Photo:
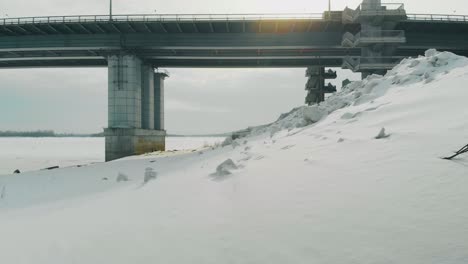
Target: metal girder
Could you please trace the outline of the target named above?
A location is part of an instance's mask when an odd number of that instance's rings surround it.
[[[55,33],[60,34],[63,32],[60,32],[56,29],[50,24],[46,24],[48,28],[54,32]]]
[[[95,25],[98,30],[102,33],[106,33],[108,32],[103,29],[105,28],[103,28],[97,23]]]
[[[312,19],[309,23],[307,30],[307,32],[310,32],[312,28],[313,24],[313,23]]]
[[[142,23],[142,24],[144,27],[148,32],[149,33],[153,33],[153,32],[148,26],[146,23]]]
[[[176,22],[176,25],[179,31],[179,33],[183,33],[183,31],[181,27],[180,26],[179,22]]]
[[[89,34],[93,34],[94,33],[82,25],[81,23],[77,23],[79,24],[75,24],[82,29],[87,33]]]
[[[8,52],[6,52],[13,55],[17,57],[20,57],[21,55],[19,53],[10,51]]]
[[[129,21],[127,24],[129,27],[133,32],[134,33],[138,32],[131,24]]]
[[[52,54],[54,56],[59,56],[59,54],[51,50],[47,50],[46,52]]]
[[[76,34],[76,32],[66,24],[62,24],[63,27],[71,33],[74,34]]]
[[[250,60],[254,59],[263,60],[282,60],[286,59],[291,60],[295,60],[318,59],[342,59],[344,56],[264,56],[258,55],[256,56],[146,56],[146,58],[153,59],[177,60],[211,60],[215,59],[228,60]]]
[[[294,21],[290,28],[290,32],[294,32],[296,27],[296,21]]]
[[[35,29],[34,30],[41,34],[47,35],[47,32],[45,32],[35,25],[34,24],[30,24],[31,27]]]
[[[198,33],[199,33],[199,31],[196,25],[197,24],[192,21],[192,24],[195,32]]]
[[[159,24],[165,33],[168,33],[168,30],[167,30],[162,22],[159,22]]]
[[[13,25],[15,26],[13,27],[18,29],[23,33],[30,34],[31,32],[26,30],[23,28],[17,25]]]
[[[89,60],[102,59],[105,57],[101,56],[95,56],[91,57],[87,56],[79,56],[75,57],[65,56],[58,56],[56,57],[31,57],[11,58],[0,58],[0,62],[4,62],[21,61],[44,61],[63,60]]]
[[[214,28],[212,23],[211,22],[210,20],[209,24],[211,32],[212,33],[214,33]]]
[[[17,34],[18,36],[18,33],[11,30],[6,27],[3,27],[2,29],[7,32],[16,36]]]
[[[65,51],[76,51],[97,50],[116,50],[120,49],[120,47],[112,46],[96,46],[94,47],[56,47],[52,48],[48,47],[28,48],[14,48],[0,49],[0,52],[38,52],[50,50]]]
[[[287,49],[291,50],[304,49],[316,49],[337,50],[348,51],[352,50],[357,51],[361,50],[358,48],[351,49],[349,48],[344,48],[340,45],[320,46],[322,45],[289,45],[275,46],[265,45],[233,46],[219,46],[215,45],[197,46],[178,46],[173,45],[169,46],[160,46],[156,47],[150,46],[140,46],[140,48],[145,49],[155,49],[166,50],[170,49],[183,50],[216,50],[214,49],[221,50],[250,50],[254,49],[254,50],[258,49],[267,50],[283,50]]]
[[[108,24],[115,30],[116,31],[118,32],[116,33],[122,33],[120,29],[118,29],[112,22]]]

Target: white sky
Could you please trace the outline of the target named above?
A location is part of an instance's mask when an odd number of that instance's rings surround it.
[[[170,69],[171,76],[166,83],[166,127],[170,133],[184,133],[188,134],[224,132],[273,121],[279,114],[303,103],[305,95],[304,86],[306,82],[304,75],[305,69]],[[100,132],[107,123],[107,70],[103,68],[97,69],[38,69],[0,70],[0,130],[8,130],[52,129],[62,132]],[[233,1],[203,0],[192,1],[186,0],[159,1],[139,0],[114,0],[114,14],[183,13],[277,13],[295,12],[320,13],[328,8],[328,0],[300,0],[276,1],[258,0],[237,0]],[[43,0],[39,1],[27,0],[0,0],[0,17],[36,16],[90,14],[107,14],[109,0]],[[407,13],[468,14],[468,5],[466,0],[425,1],[417,0],[406,0],[405,5]],[[356,0],[332,0],[332,9],[341,10],[347,6],[354,8],[362,1]],[[350,73],[340,72],[341,78],[334,83],[340,83],[343,77],[349,77]],[[392,0],[384,2],[400,3]]]

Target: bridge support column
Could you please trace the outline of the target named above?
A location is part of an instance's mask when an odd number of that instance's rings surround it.
[[[155,129],[154,122],[154,109],[155,105],[154,103],[155,99],[154,82],[154,69],[151,65],[143,64],[142,67],[142,103],[141,107],[142,115],[142,128],[151,130]]]
[[[316,66],[312,66],[307,68],[305,76],[309,78],[305,88],[308,92],[306,99],[306,104],[310,105],[317,104],[324,101],[326,93],[331,93],[336,92],[336,86],[334,86],[330,83],[327,85],[325,85],[325,79],[333,79],[337,78],[336,72],[331,70],[325,71],[325,67]]]
[[[142,154],[160,150],[165,150],[165,140],[166,132],[163,130],[154,130],[154,73],[152,66],[144,64],[141,59],[133,55],[125,54],[112,55],[108,57],[108,127],[104,130],[106,145],[106,161],[109,161],[129,156]]]
[[[153,105],[154,113],[154,126],[156,130],[164,130],[165,128],[164,121],[164,81],[168,76],[168,74],[163,72],[158,72],[154,73],[154,107]]]

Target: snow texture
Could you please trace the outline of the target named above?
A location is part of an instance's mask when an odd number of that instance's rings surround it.
[[[439,159],[468,142],[468,113],[466,101],[468,97],[468,59],[450,53],[431,50],[422,57],[405,60],[384,76],[373,75],[361,81],[352,83],[317,106],[298,107],[269,125],[244,130],[244,138],[232,140],[242,147],[219,147],[199,153],[161,153],[90,166],[25,173],[0,177],[5,194],[0,201],[0,262],[18,264],[107,263],[119,264],[182,263],[216,264],[221,263],[326,263],[330,264],[359,263],[468,264],[468,157],[462,156],[453,161]],[[147,179],[145,167],[158,172],[158,179],[138,188]],[[113,180],[120,171],[133,180],[125,182],[102,181],[103,176]],[[392,135],[385,140],[375,140],[376,135],[384,126]],[[220,181],[213,179],[212,172],[233,173]]]

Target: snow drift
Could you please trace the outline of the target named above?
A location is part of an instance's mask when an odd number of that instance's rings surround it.
[[[181,155],[146,156],[80,168],[30,173],[0,178],[0,260],[6,263],[291,263],[432,263],[459,264],[468,262],[468,157],[462,157],[452,162],[438,158],[468,143],[468,111],[466,101],[468,97],[468,59],[452,54],[431,50],[423,57],[405,60],[385,76],[370,76],[365,80],[353,83],[318,106],[296,108],[270,125],[249,129],[246,137],[226,142],[223,147]],[[151,168],[151,181],[145,180]]]

